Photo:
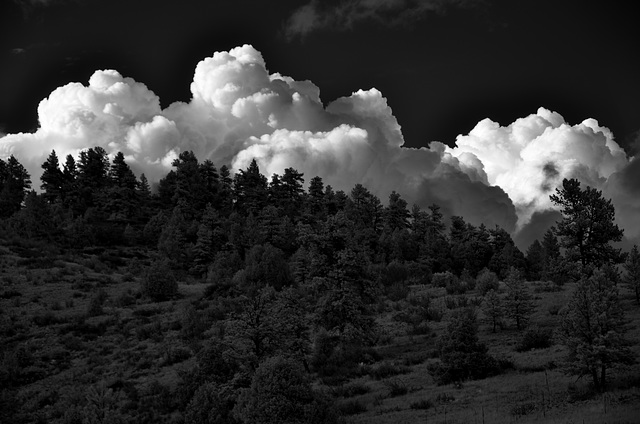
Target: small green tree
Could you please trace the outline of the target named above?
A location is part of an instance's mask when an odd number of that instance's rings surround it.
[[[569,303],[562,313],[561,328],[560,334],[563,342],[569,349],[566,371],[571,374],[591,377],[596,390],[605,391],[607,386],[607,372],[612,368],[622,365],[627,365],[635,362],[635,357],[629,347],[629,342],[624,338],[625,326],[624,312],[619,303],[618,290],[614,281],[608,277],[605,271],[598,269],[589,277],[582,277]]]
[[[535,308],[532,297],[525,284],[521,271],[512,267],[505,282],[507,286],[507,291],[505,301],[505,315],[514,321],[518,330],[520,330],[526,326]]]
[[[634,293],[636,298],[636,302],[640,305],[640,254],[637,245],[634,245],[628,256],[624,266],[626,272],[624,276],[623,275],[623,280],[626,284]]]

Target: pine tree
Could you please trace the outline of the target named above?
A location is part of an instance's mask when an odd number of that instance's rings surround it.
[[[545,256],[542,245],[537,239],[529,246],[526,253],[527,275],[528,280],[541,280],[544,267]]]
[[[235,176],[233,182],[233,187],[236,200],[235,206],[236,210],[246,215],[250,213],[258,213],[266,204],[268,199],[267,182],[267,178],[261,174],[259,168],[254,158],[246,170],[240,170]]]
[[[607,264],[616,264],[622,261],[621,249],[614,248],[610,243],[620,241],[624,233],[614,222],[615,210],[611,200],[604,199],[601,191],[588,187],[584,190],[581,189],[579,181],[575,179],[564,179],[561,188],[556,189],[556,194],[550,196],[551,202],[560,207],[563,218],[558,224],[557,233],[562,238],[562,246],[567,249],[567,259],[580,263],[582,272],[589,274],[591,270]]]
[[[52,204],[61,199],[61,196],[63,192],[64,178],[63,172],[60,168],[59,160],[54,149],[52,151],[46,161],[41,166],[43,170],[43,173],[40,179],[42,183],[40,187],[44,192],[44,197],[48,203]]]
[[[502,319],[504,316],[504,309],[501,298],[495,290],[491,289],[485,296],[484,301],[483,311],[488,320],[492,326],[492,332],[495,333],[498,326],[503,327]]]
[[[407,207],[407,203],[399,194],[393,191],[389,196],[388,206],[384,210],[384,220],[386,226],[393,230],[398,229],[405,229],[409,227],[409,219],[411,215]]]
[[[514,321],[518,330],[525,328],[531,315],[534,311],[535,307],[532,297],[527,288],[521,273],[518,269],[511,268],[505,282],[507,286],[507,291],[504,304],[505,308],[505,315]]]
[[[608,383],[607,374],[610,369],[622,365],[628,365],[635,362],[635,356],[629,348],[630,343],[624,338],[625,326],[624,311],[619,303],[618,290],[614,281],[607,277],[607,273],[597,268],[590,277],[584,276],[580,281],[569,303],[562,313],[561,328],[561,334],[564,344],[568,347],[570,352],[567,361],[567,372],[574,375],[591,377],[596,390],[605,391]]]
[[[31,182],[29,173],[12,154],[6,162],[0,159],[0,218],[10,216],[19,210],[26,195],[29,191],[31,187]]]

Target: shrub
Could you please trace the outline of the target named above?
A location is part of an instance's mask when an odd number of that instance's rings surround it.
[[[410,292],[409,288],[405,282],[398,282],[391,285],[386,288],[387,297],[392,301],[398,301],[406,298]]]
[[[521,352],[536,349],[541,349],[549,347],[553,344],[552,339],[552,330],[549,328],[534,327],[529,329],[524,333],[522,338],[516,347],[517,352]]]
[[[467,288],[466,284],[462,281],[456,278],[446,282],[446,290],[447,294],[453,295],[456,294],[462,294],[466,293],[467,289]]]
[[[370,392],[370,387],[365,384],[361,383],[354,383],[346,385],[340,386],[333,390],[333,394],[337,397],[341,397],[348,398],[365,394]]]
[[[479,291],[484,295],[491,290],[498,291],[499,287],[499,281],[497,276],[494,272],[490,271],[485,267],[478,275],[476,279],[476,286]]]
[[[101,288],[95,292],[91,298],[87,307],[87,316],[91,317],[96,316],[102,315],[104,312],[102,307],[104,303],[108,297],[107,293]]]
[[[447,272],[433,274],[432,279],[432,284],[437,287],[445,288],[449,285],[459,280],[452,272],[446,271]]]
[[[142,281],[141,289],[142,293],[151,298],[152,300],[157,301],[165,300],[176,295],[178,290],[178,285],[169,265],[168,259],[167,259],[154,262],[147,271]]]
[[[383,383],[389,391],[389,397],[395,397],[402,396],[408,393],[408,387],[404,383],[396,379],[388,380]]]
[[[259,424],[306,422],[321,424],[338,423],[338,417],[327,398],[314,390],[311,385],[311,380],[298,362],[287,358],[277,356],[268,359],[261,363],[253,376],[250,387],[242,391],[233,414],[244,422]]]
[[[385,361],[378,365],[370,368],[369,374],[372,378],[376,380],[380,380],[384,379],[398,375],[403,374],[410,372],[410,368],[404,365],[398,365],[390,363]]]
[[[558,314],[560,310],[561,310],[562,306],[558,304],[553,304],[548,307],[548,313],[553,316],[559,315]]]
[[[427,399],[423,399],[418,401],[410,403],[410,408],[416,410],[425,410],[429,409],[433,407],[433,403],[431,400]]]
[[[347,416],[360,414],[366,412],[367,410],[366,406],[357,400],[349,400],[339,405],[338,408],[341,414]]]

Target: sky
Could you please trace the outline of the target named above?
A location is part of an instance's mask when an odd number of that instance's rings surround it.
[[[256,156],[263,171],[280,173],[288,163],[309,173],[324,173],[334,186],[347,189],[356,182],[368,183],[382,198],[394,188],[419,205],[437,201],[451,214],[461,214],[474,223],[498,224],[521,236],[523,246],[557,218],[547,197],[564,177],[576,177],[614,199],[621,222],[630,238],[640,237],[637,221],[640,167],[634,157],[640,146],[640,30],[628,2],[458,0],[428,0],[234,1],[184,0],[177,2],[106,0],[9,0],[0,14],[0,137],[0,156],[14,154],[37,176],[40,161],[52,148],[71,154],[94,143],[125,152],[135,170],[158,177],[170,167],[170,159],[181,150],[192,149],[201,156],[239,168]]]

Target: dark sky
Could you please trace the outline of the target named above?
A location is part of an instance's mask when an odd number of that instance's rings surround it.
[[[85,84],[95,69],[113,69],[146,85],[160,97],[164,108],[175,100],[190,100],[189,86],[196,63],[218,51],[249,43],[261,51],[271,72],[278,72],[300,80],[309,79],[319,86],[324,103],[357,90],[375,87],[383,92],[403,128],[407,146],[419,146],[435,139],[451,145],[458,133],[468,133],[478,120],[488,117],[504,125],[536,111],[541,106],[560,112],[571,125],[591,116],[613,131],[619,144],[625,145],[640,128],[640,26],[632,2],[616,1],[599,2],[531,0],[367,0],[359,10],[339,9],[346,4],[344,0],[314,3],[323,20],[301,36],[286,31],[293,15],[306,1],[235,1],[187,0],[165,2],[146,0],[10,0],[0,12],[0,130],[10,133],[32,131],[37,127],[37,103],[57,87],[73,81]],[[369,9],[365,5],[401,4],[405,9]]]

